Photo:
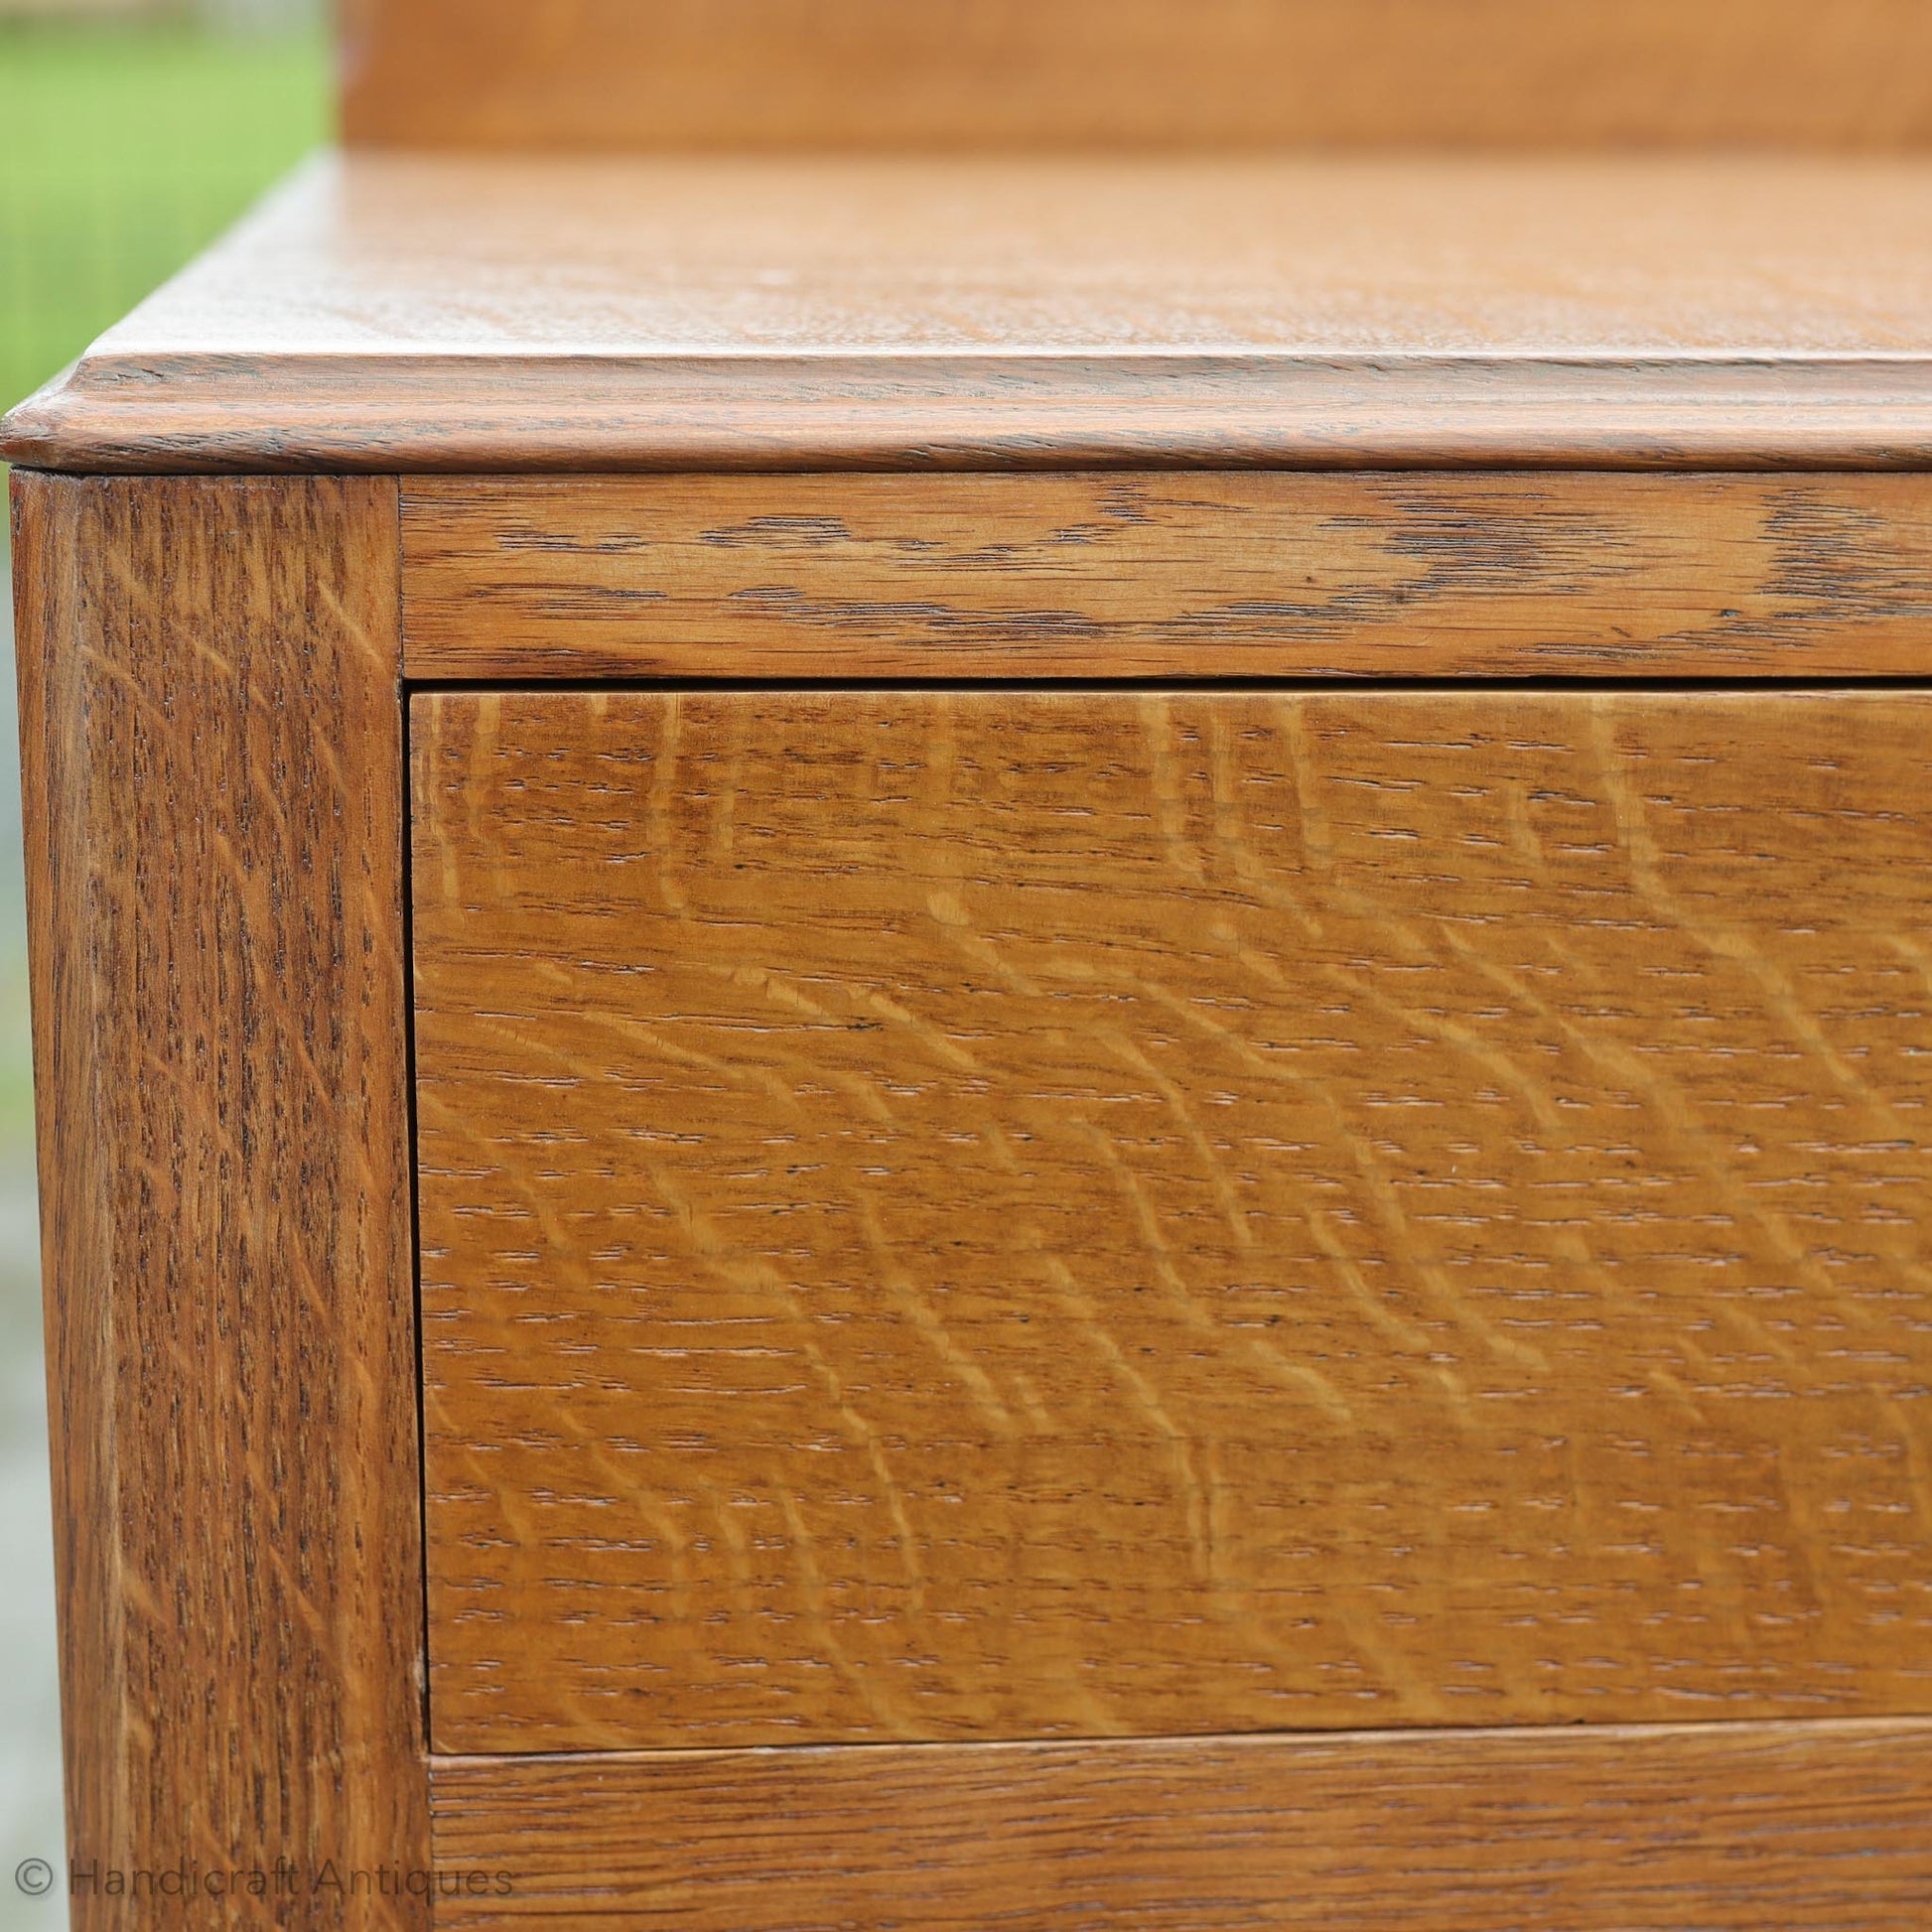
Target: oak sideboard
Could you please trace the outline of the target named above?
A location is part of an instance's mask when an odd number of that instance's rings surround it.
[[[1932,7],[1287,0],[1266,4],[402,0],[348,10],[345,150],[319,159],[10,419],[73,1919],[80,1932],[208,1925],[405,1932],[1925,1932],[1932,1881]]]

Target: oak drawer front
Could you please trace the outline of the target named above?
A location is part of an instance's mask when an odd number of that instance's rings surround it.
[[[1932,699],[1908,692],[1461,690],[1345,693],[985,691],[438,692],[413,699],[414,924],[433,1736],[443,1751],[1111,1736],[1305,1727],[1889,1715],[1932,1708]]]

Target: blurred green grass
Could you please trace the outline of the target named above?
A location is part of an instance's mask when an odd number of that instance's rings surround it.
[[[303,0],[250,0],[263,19],[280,10],[297,28],[241,32],[193,23],[25,24],[0,17],[0,409],[39,386],[232,220],[271,182],[327,137],[330,94],[326,43]],[[47,1429],[42,1367],[11,598],[0,598],[0,1649],[10,1667],[0,1678],[0,1875],[32,1857],[63,1866]],[[64,1885],[35,1899],[0,1881],[0,1932],[51,1932],[65,1921]],[[5,518],[0,518],[0,583],[6,578]]]
[[[7,406],[60,370],[102,331],[217,234],[271,181],[327,138],[330,111],[326,45],[320,30],[240,33],[192,24],[56,24],[0,21],[0,406]]]

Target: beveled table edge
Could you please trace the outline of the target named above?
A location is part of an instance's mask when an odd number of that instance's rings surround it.
[[[1932,356],[1608,356],[975,353],[810,354],[190,354],[86,356],[0,422],[0,458],[29,468],[89,473],[576,473],[1021,470],[1125,468],[1809,470],[1932,468]]]

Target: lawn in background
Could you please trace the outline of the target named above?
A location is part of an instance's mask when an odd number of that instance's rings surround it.
[[[327,58],[318,32],[217,32],[192,24],[61,25],[0,20],[0,407],[8,406],[65,366],[93,339],[228,224],[268,183],[328,137]]]
[[[326,138],[329,85],[324,42],[302,0],[292,0],[278,30],[272,1],[253,10],[267,23],[244,33],[194,22],[13,22],[0,2],[0,410],[43,383],[229,222],[271,181]],[[20,825],[10,599],[0,599],[0,1652],[9,1666],[0,1676],[0,1932],[50,1932],[66,1923],[65,1885],[40,1900],[22,1895],[12,1879],[20,1861],[40,1857],[63,1868],[47,1452],[34,1197]]]

